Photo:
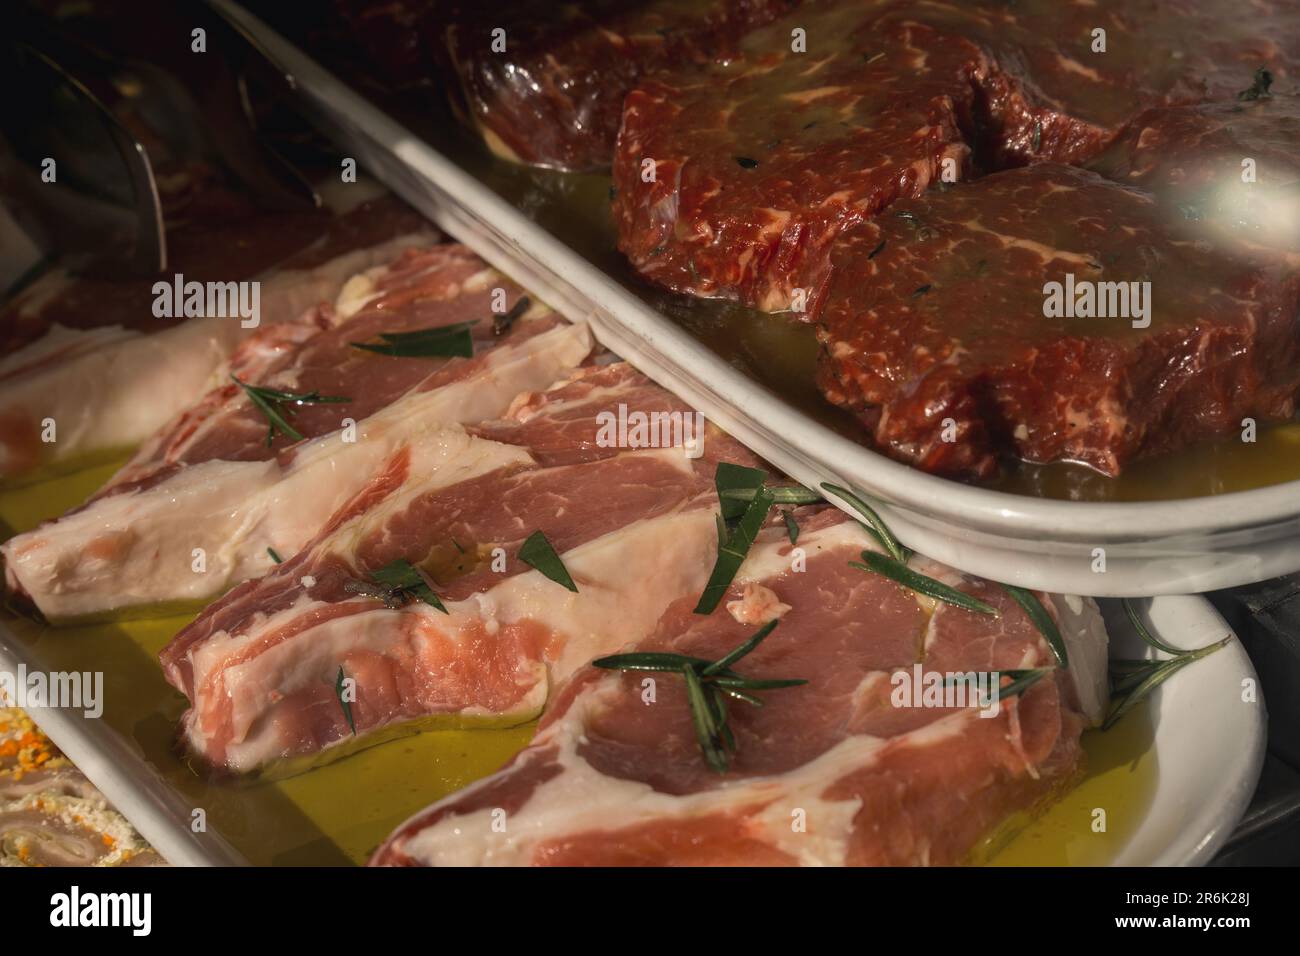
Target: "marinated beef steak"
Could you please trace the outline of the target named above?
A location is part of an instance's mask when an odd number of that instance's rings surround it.
[[[562,169],[597,169],[609,166],[625,93],[644,75],[669,66],[707,63],[734,53],[739,35],[793,7],[798,0],[594,0],[556,5],[517,0],[487,5],[460,0],[446,6],[426,22],[435,54],[444,60],[455,95],[452,102],[482,134],[494,152],[517,161]]]
[[[614,211],[621,249],[644,276],[671,289],[696,295],[734,298],[767,311],[815,313],[827,274],[830,248],[837,236],[901,198],[919,195],[936,182],[955,183],[995,160],[1072,162],[1097,152],[1112,131],[1076,118],[1004,70],[986,48],[963,35],[973,23],[992,27],[988,18],[927,4],[829,2],[809,5],[744,38],[744,56],[708,68],[656,74],[628,94],[614,162]],[[792,31],[806,34],[807,52],[792,51]],[[972,164],[972,143],[987,153]]]
[[[935,182],[1036,162],[1082,163],[1102,149],[1146,107],[1228,95],[1250,86],[1254,68],[1267,62],[1286,75],[1300,59],[1300,40],[1259,40],[1271,27],[1300,38],[1300,4],[1267,4],[1257,18],[1245,17],[1231,4],[1026,3],[850,2],[810,3],[742,39],[743,55],[719,64],[657,72],[628,93],[614,165],[614,211],[621,249],[644,277],[678,292],[738,299],[761,309],[815,312],[834,238],[899,198],[918,195]],[[806,53],[791,50],[797,32],[804,31]],[[947,177],[939,175],[944,159],[956,160]]]
[[[1080,734],[1086,720],[1068,673],[1054,669],[1051,653],[1032,623],[1000,587],[915,558],[919,569],[995,605],[997,619],[934,602],[848,564],[875,544],[855,521],[830,509],[799,514],[807,565],[798,569],[783,527],[763,530],[728,594],[728,608],[705,617],[692,612],[694,597],[674,602],[637,649],[717,660],[752,636],[758,624],[776,617],[780,624],[735,670],[752,679],[805,679],[809,685],[759,692],[762,708],[730,700],[726,719],[737,743],[726,774],[712,772],[701,755],[681,675],[580,668],[557,692],[532,744],[502,771],[426,809],[399,828],[371,859],[372,865],[940,865],[964,862],[977,842],[1013,812],[1029,808],[1071,781],[1081,763]],[[1050,671],[1020,697],[1005,697],[983,718],[975,706],[932,706],[897,689],[914,678],[914,666],[938,682],[953,674],[1040,667]],[[1062,631],[1103,635],[1089,601],[1081,614],[1062,621]],[[654,677],[654,696],[647,697],[645,678]],[[506,826],[491,825],[504,809]]]
[[[1300,371],[1296,317],[1300,299],[1300,275],[1273,251],[1218,247],[1184,234],[1151,196],[1073,167],[1041,165],[999,173],[902,202],[840,240],[833,251],[833,274],[819,321],[821,387],[829,399],[859,415],[884,451],[927,470],[954,476],[984,477],[996,469],[999,452],[1038,462],[1075,460],[1114,476],[1132,459],[1240,428],[1244,416],[1276,421],[1292,415]]]
[[[1118,182],[1140,186],[1171,207],[1167,215],[1187,221],[1187,230],[1215,243],[1232,245],[1233,239],[1300,253],[1300,96],[1265,93],[1254,98],[1179,107],[1157,108],[1144,112],[1114,144],[1092,162],[1089,167]]]
[[[963,0],[959,2],[897,2],[887,16],[911,19],[978,43],[1001,69],[987,89],[991,127],[981,134],[990,168],[1041,161],[1078,163],[1121,130],[1141,111],[1153,106],[1235,98],[1237,92],[1250,86],[1253,70],[1264,65],[1289,88],[1300,65],[1300,4],[1292,0],[1259,0],[1246,8],[1230,0],[1091,0],[1071,3],[1058,0]],[[1026,122],[1015,118],[1024,103],[1016,96],[1017,87],[1031,101],[1048,108]]]
[[[790,24],[811,22],[815,11],[806,9],[769,27],[751,42],[765,50],[704,71],[687,71],[648,80],[627,96],[614,166],[614,211],[621,249],[646,278],[675,290],[705,296],[735,297],[766,310],[810,311],[826,275],[828,249],[835,236],[900,197],[920,194],[946,170],[954,180],[968,172],[969,152],[961,132],[975,100],[972,75],[986,69],[980,50],[965,41],[941,38],[931,28],[900,24],[881,32],[860,12],[848,28],[820,13],[809,36],[810,53],[790,53]]]

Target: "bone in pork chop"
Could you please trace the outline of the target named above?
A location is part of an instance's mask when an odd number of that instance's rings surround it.
[[[1300,305],[1300,276],[1272,251],[1217,247],[1183,234],[1153,197],[1072,167],[1041,165],[996,174],[903,202],[841,240],[835,249],[834,274],[818,324],[820,385],[827,398],[859,415],[883,451],[930,471],[962,477],[987,477],[1003,453],[1038,462],[1074,460],[1114,476],[1131,460],[1240,427],[1243,416],[1269,421],[1289,418],[1300,381],[1300,349],[1294,320]]]
[[[401,453],[428,488],[460,481],[486,467],[440,430],[446,423],[483,421],[501,415],[521,390],[543,388],[570,373],[588,355],[592,342],[584,325],[569,325],[540,304],[530,305],[503,334],[494,334],[490,305],[496,288],[510,305],[521,305],[521,290],[459,245],[409,252],[391,266],[349,284],[340,306],[351,316],[337,325],[319,325],[311,319],[267,331],[238,354],[232,368],[252,384],[350,397],[349,403],[304,406],[289,419],[309,440],[289,445],[281,435],[268,447],[268,422],[235,384],[223,384],[167,428],[91,502],[61,518],[10,540],[3,546],[9,587],[32,601],[50,619],[59,620],[208,599],[295,553],[328,519]],[[432,328],[477,318],[474,357],[394,357],[351,348],[350,341],[371,341],[377,333]]]
[[[293,326],[273,328],[249,341],[232,358],[231,367],[214,389],[163,429],[109,482],[139,484],[146,475],[208,460],[262,460],[273,458],[296,441],[279,431],[267,442],[267,419],[230,375],[247,384],[294,392],[347,397],[347,403],[306,404],[293,409],[292,426],[307,439],[337,430],[343,417],[359,421],[418,386],[428,389],[455,379],[477,360],[464,357],[399,359],[354,347],[354,343],[375,342],[382,333],[404,333],[474,321],[471,333],[477,358],[499,343],[519,336],[501,336],[494,329],[494,301],[507,314],[524,296],[524,291],[460,244],[449,243],[409,250],[390,262],[352,278],[343,289],[336,307],[305,314]],[[529,336],[544,328],[524,323],[517,331]],[[539,304],[536,315],[550,312]]]
[[[182,722],[187,745],[206,765],[233,773],[286,773],[430,724],[522,723],[539,713],[551,685],[591,657],[644,636],[670,602],[703,588],[716,542],[712,480],[717,458],[752,463],[748,453],[720,433],[708,433],[704,456],[692,459],[682,447],[610,448],[600,437],[602,415],[629,401],[682,412],[684,406],[621,364],[585,373],[574,382],[519,402],[514,420],[478,430],[513,441],[507,444],[448,427],[445,440],[460,442],[459,460],[484,460],[482,473],[452,486],[434,487],[399,454],[298,556],[228,593],[175,638],[161,654],[165,675],[192,703]],[[391,607],[358,585],[399,559],[426,570],[447,613],[420,600]],[[545,535],[577,585],[573,593],[518,557],[523,542],[539,530]],[[355,736],[335,694],[338,669],[357,681]]]
[[[15,349],[0,359],[0,476],[10,479],[29,476],[42,466],[70,468],[98,456],[117,454],[138,444],[207,391],[211,374],[241,342],[258,333],[244,327],[242,316],[156,317],[154,279],[73,278],[56,271],[37,281],[6,308],[0,320]],[[259,281],[259,329],[294,320],[320,302],[333,300],[349,276],[391,260],[404,249],[432,241],[435,232],[412,211],[393,197],[379,197],[332,216],[297,217],[296,252],[285,259],[280,217],[243,218],[221,230],[196,226],[191,242],[177,244],[166,286],[179,274],[187,282]],[[56,429],[53,441],[45,441],[50,421]]]
[[[760,586],[774,592],[779,626],[736,667],[749,678],[806,678],[808,685],[763,693],[764,707],[733,703],[726,712],[737,744],[726,774],[714,773],[700,754],[682,681],[670,673],[656,674],[654,698],[647,703],[643,672],[621,673],[584,666],[558,691],[531,745],[501,771],[426,809],[398,828],[372,858],[371,865],[889,865],[958,863],[1011,813],[1029,808],[1071,784],[1082,763],[1079,736],[1086,721],[1067,673],[1054,669],[1019,696],[1003,697],[994,715],[982,718],[975,706],[898,706],[923,702],[895,697],[897,676],[911,681],[916,664],[929,676],[1053,666],[1052,654],[1031,622],[1000,587],[915,558],[918,568],[998,607],[997,619],[938,603],[847,564],[874,543],[856,522],[826,508],[799,516],[807,566],[796,571],[791,546],[782,527],[763,531],[728,594],[739,605]],[[755,626],[720,611],[702,618],[689,597],[670,606],[638,651],[665,651],[715,661],[752,635]],[[492,826],[504,809],[507,826]],[[1084,617],[1098,617],[1088,601]]]

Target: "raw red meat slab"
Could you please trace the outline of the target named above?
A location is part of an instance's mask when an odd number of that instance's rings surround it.
[[[975,479],[993,474],[1000,453],[1038,462],[1072,460],[1116,476],[1128,461],[1241,427],[1243,416],[1279,421],[1291,416],[1300,379],[1300,343],[1296,329],[1300,278],[1284,259],[1268,250],[1212,245],[1184,233],[1151,196],[1072,167],[1041,165],[1003,172],[900,203],[841,240],[835,249],[834,274],[819,321],[819,385],[830,400],[858,414],[882,450],[929,471]],[[1150,282],[1150,326],[1136,329],[1131,318],[1049,318],[1045,315],[1046,283],[1066,281],[1067,272],[1081,282]]]
[[[445,67],[457,108],[483,134],[494,151],[527,163],[570,170],[597,169],[609,166],[625,93],[644,75],[669,66],[706,63],[735,53],[738,37],[750,27],[768,21],[793,6],[792,0],[596,0],[587,3],[554,5],[520,2],[486,5],[464,2],[449,5],[424,21],[431,48]],[[504,30],[505,51],[493,50],[494,30]]]
[[[837,512],[801,513],[801,543],[809,549],[806,569],[794,571],[783,527],[765,530],[728,597],[741,603],[754,584],[771,590],[786,606],[775,631],[736,668],[755,678],[805,678],[808,686],[766,692],[762,709],[735,702],[727,708],[738,745],[727,774],[714,774],[702,759],[680,678],[658,674],[653,702],[645,700],[644,673],[616,673],[583,667],[559,690],[532,743],[503,770],[418,814],[397,830],[372,858],[371,865],[628,865],[951,864],[965,861],[975,844],[1012,812],[1029,808],[1071,783],[1082,762],[1078,738],[1084,722],[1065,672],[1054,671],[986,719],[969,709],[894,706],[891,676],[921,662],[925,672],[947,673],[1051,666],[1050,652],[1033,626],[1001,588],[925,562],[925,570],[998,607],[995,619],[940,604],[932,616],[914,593],[847,565],[870,540],[856,524]],[[710,616],[694,615],[690,599],[676,602],[637,650],[661,650],[717,660],[755,630],[720,609]]]

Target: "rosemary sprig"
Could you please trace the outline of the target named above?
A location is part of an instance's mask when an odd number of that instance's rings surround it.
[[[563,586],[572,592],[577,593],[578,589],[558,554],[541,530],[535,532],[526,539],[519,552],[519,558],[540,572],[549,579]]]
[[[346,677],[342,666],[340,666],[337,675],[335,685],[335,693],[346,720],[351,730],[353,736],[356,736],[356,728],[352,711],[351,703],[345,700],[343,693],[344,688],[344,684]]]
[[[790,510],[783,510],[781,514],[787,530],[787,534],[792,546],[797,545],[798,538],[800,533],[799,525]]]
[[[1068,668],[1068,657],[1065,642],[1054,620],[1033,592],[1008,584],[1002,584],[1003,589],[1017,602],[1044,637],[1061,667]]]
[[[817,492],[797,485],[771,487],[767,489],[773,496],[776,505],[802,505],[815,504],[824,501],[823,496]],[[730,488],[719,491],[719,500],[726,503],[740,502],[747,505],[752,500],[757,490],[757,486]],[[743,512],[743,506],[739,511]]]
[[[1156,689],[1184,667],[1217,651],[1232,640],[1231,634],[1208,646],[1190,651],[1175,648],[1155,637],[1138,617],[1131,603],[1126,598],[1122,602],[1129,620],[1140,638],[1155,650],[1175,655],[1168,659],[1112,660],[1109,667],[1111,686],[1111,707],[1101,726],[1102,731],[1108,730]]]
[[[864,527],[878,542],[889,556],[901,564],[906,564],[913,552],[903,546],[893,534],[878,513],[859,496],[852,491],[841,486],[822,482],[822,489],[845,501],[862,516]]]
[[[508,332],[517,319],[525,313],[531,306],[531,299],[527,296],[521,296],[512,308],[502,315],[493,317],[493,334],[499,336]]]
[[[478,320],[473,320],[427,329],[397,333],[379,333],[379,342],[350,342],[354,348],[395,357],[472,357],[474,353],[471,330]]]
[[[729,754],[736,751],[735,735],[728,725],[727,698],[733,699],[758,707],[764,706],[762,699],[749,692],[800,686],[808,682],[800,679],[753,679],[737,673],[731,667],[756,648],[776,628],[778,621],[772,620],[727,654],[715,661],[669,652],[636,652],[603,657],[592,662],[594,666],[604,669],[626,671],[679,672],[686,681],[687,698],[698,743],[708,765],[717,773],[725,773],[729,767]]]
[[[983,601],[909,568],[902,562],[890,556],[870,551],[862,551],[862,562],[849,561],[849,566],[882,575],[905,587],[932,598],[974,612],[998,617],[997,609]]]
[[[300,393],[249,385],[231,373],[231,379],[240,386],[251,402],[267,419],[269,423],[266,444],[271,445],[277,431],[294,441],[302,441],[304,436],[290,425],[285,416],[292,416],[292,408],[282,406],[295,405],[346,403],[352,400],[346,396],[323,396],[316,390]]]
[[[434,590],[434,583],[424,571],[405,559],[398,559],[371,573],[372,581],[350,580],[344,584],[344,590],[349,593],[365,595],[380,600],[390,609],[399,609],[414,600],[426,603],[445,614],[449,613]]]

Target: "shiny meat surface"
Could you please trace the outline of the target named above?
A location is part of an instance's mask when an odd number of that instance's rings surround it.
[[[1213,245],[1185,232],[1151,196],[1071,167],[1041,165],[1004,172],[900,203],[839,242],[833,276],[818,323],[820,385],[829,399],[857,413],[883,450],[928,470],[963,477],[987,477],[1005,453],[1033,461],[1076,460],[1114,476],[1129,460],[1240,427],[1243,416],[1277,421],[1291,416],[1300,379],[1300,347],[1294,322],[1300,302],[1300,280],[1280,256],[1234,243]]]
[[[772,590],[784,606],[775,631],[736,667],[749,678],[806,678],[807,686],[760,692],[762,708],[733,701],[726,711],[737,745],[726,774],[712,772],[700,754],[682,681],[677,675],[614,672],[583,667],[558,691],[531,746],[498,773],[424,811],[398,829],[372,858],[372,865],[889,865],[957,863],[1009,813],[1032,806],[1072,780],[1080,765],[1079,734],[1084,724],[1067,678],[1055,669],[1019,697],[1004,697],[990,717],[969,706],[917,706],[897,695],[897,675],[936,674],[1052,666],[1050,652],[1031,623],[999,587],[927,562],[923,570],[997,606],[1001,617],[991,618],[941,604],[933,611],[912,592],[847,564],[870,544],[860,527],[836,511],[800,512],[806,566],[799,569],[781,526],[764,531],[729,594],[738,600],[757,585]],[[755,630],[721,610],[701,617],[689,599],[672,604],[637,651],[667,651],[716,661]],[[490,824],[504,811],[505,827]]]

